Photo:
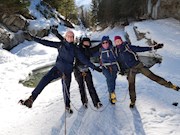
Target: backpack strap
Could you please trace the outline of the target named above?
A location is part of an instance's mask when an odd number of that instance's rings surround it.
[[[99,58],[100,66],[102,66],[102,48],[100,46],[99,50],[100,56]]]
[[[109,52],[112,52],[113,57],[116,59],[115,50],[115,48],[111,48],[110,50],[102,51],[102,48],[99,49],[100,55],[100,65],[106,67],[112,65],[117,65],[119,71],[121,71],[120,67],[117,61],[116,62],[108,63],[103,64],[102,61],[102,53],[108,53],[109,55]]]
[[[127,51],[134,55],[134,56],[137,61],[139,60],[137,53],[133,51],[132,50],[129,46],[128,44],[125,45],[126,51]]]

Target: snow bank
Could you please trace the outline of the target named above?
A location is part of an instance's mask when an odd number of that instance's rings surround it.
[[[165,54],[172,57],[180,58],[180,38],[180,22],[172,18],[168,18],[170,19],[165,19],[153,21],[146,21],[135,23],[135,26],[137,26],[139,31],[146,33],[146,37],[147,37],[154,40],[159,43],[164,43],[164,49],[163,47],[164,54]]]

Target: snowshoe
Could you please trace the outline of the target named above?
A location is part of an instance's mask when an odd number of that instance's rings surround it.
[[[136,103],[131,102],[129,106],[130,108],[134,108],[135,104]]]
[[[100,102],[99,102],[94,106],[98,109],[100,108],[104,105]]]
[[[20,100],[19,102],[21,105],[25,105],[26,107],[31,108],[34,101],[32,96],[31,95],[28,99],[24,100]]]
[[[66,111],[70,114],[73,114],[73,110],[69,107],[66,107]]]
[[[110,99],[109,99],[111,103],[111,104],[115,104],[117,100],[116,99],[116,95],[113,91],[113,93],[110,93]]]

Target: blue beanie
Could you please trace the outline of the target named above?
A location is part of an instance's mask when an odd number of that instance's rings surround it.
[[[109,36],[103,36],[101,42],[108,41],[109,41]]]

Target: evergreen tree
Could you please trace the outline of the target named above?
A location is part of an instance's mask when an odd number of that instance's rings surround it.
[[[92,23],[91,22],[91,12],[88,10],[87,9],[84,13],[85,25],[86,28],[89,28],[90,27]]]
[[[4,13],[11,14],[28,14],[28,11],[26,7],[30,4],[29,3],[27,0],[0,0],[0,13],[1,17]]]
[[[60,13],[64,16],[65,16],[65,19],[68,19],[73,21],[77,20],[77,9],[75,5],[75,1],[73,0],[44,0],[45,2],[49,4],[54,8]]]
[[[87,28],[91,26],[91,11],[90,11],[86,9],[84,9],[84,6],[80,6],[79,9],[79,18],[84,27]]]
[[[98,7],[100,2],[100,0],[92,0],[91,11],[91,15],[90,13],[91,19],[91,26],[93,26],[93,27],[97,25],[98,21],[98,9],[99,11]]]
[[[145,6],[146,8],[146,1],[142,0],[105,0],[92,0],[92,5],[91,9],[92,15],[92,21],[95,25],[98,22],[100,25],[105,27],[120,21],[123,20],[127,20],[127,18],[134,18],[136,19],[145,13],[146,11]],[[92,26],[94,26],[93,23]]]
[[[104,25],[105,28],[107,25],[112,23],[114,19],[113,16],[114,16],[113,13],[113,7],[112,3],[113,5],[113,0],[101,0],[98,6],[98,10],[97,15],[98,22],[100,22],[100,24]]]

